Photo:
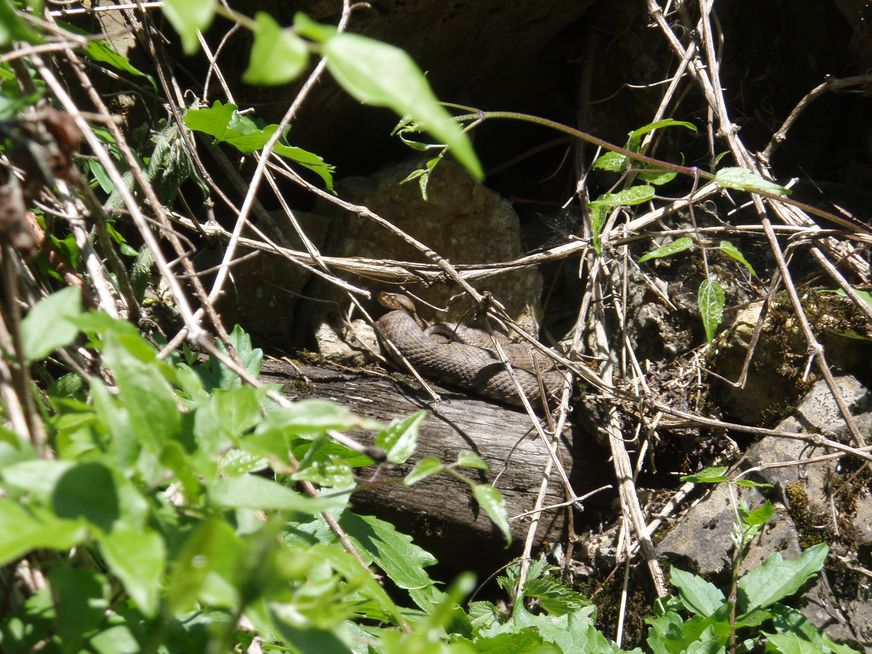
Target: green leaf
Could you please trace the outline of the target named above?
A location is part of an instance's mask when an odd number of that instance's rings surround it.
[[[739,190],[751,192],[759,191],[772,194],[781,195],[790,195],[790,190],[775,183],[766,180],[749,170],[741,167],[728,167],[717,171],[715,177],[714,181],[723,187]]]
[[[165,440],[177,437],[181,426],[181,417],[175,393],[161,373],[161,364],[155,358],[155,353],[140,337],[116,334],[111,332],[105,337],[104,352],[104,362],[114,374],[120,401],[128,415],[133,434],[142,446],[154,454],[159,453]]]
[[[670,573],[670,582],[678,589],[680,597],[686,608],[696,614],[709,617],[724,605],[726,600],[722,592],[714,585],[700,577],[673,566]]]
[[[488,472],[489,468],[488,464],[479,456],[471,451],[465,450],[458,453],[456,464],[457,467],[464,467],[482,470]]]
[[[583,607],[571,613],[557,617],[532,614],[518,605],[514,615],[515,628],[534,628],[545,641],[557,645],[560,652],[567,653],[583,652],[587,654],[617,654],[623,651],[609,642],[603,634],[596,629],[594,622],[595,609],[591,606]],[[506,649],[496,651],[514,652],[511,641],[506,641]],[[533,652],[542,651],[533,648]]]
[[[239,560],[243,553],[242,543],[232,528],[226,521],[218,519],[208,519],[199,523],[190,533],[173,562],[167,584],[167,595],[171,610],[177,613],[188,612],[199,599],[217,607],[234,607],[239,601],[238,583]]]
[[[396,530],[393,524],[372,516],[360,516],[346,510],[339,521],[340,525],[355,542],[398,587],[408,591],[421,609],[427,611],[430,607],[428,603],[420,601],[419,594],[414,592],[435,585],[423,568],[437,564],[436,559],[425,550],[414,544],[411,537]]]
[[[105,531],[110,531],[121,516],[119,493],[111,470],[106,466],[98,462],[84,462],[68,468],[57,480],[52,492],[52,508],[58,517],[76,520],[83,519]]]
[[[131,598],[143,614],[149,617],[154,616],[157,609],[158,595],[166,558],[166,547],[162,536],[151,528],[133,529],[122,527],[99,537],[100,550],[114,575],[121,581]]]
[[[88,40],[85,49],[86,55],[93,60],[108,64],[116,69],[147,80],[155,91],[157,91],[157,86],[153,76],[142,71],[131,64],[128,58],[118,53],[110,41],[96,40]]]
[[[311,652],[321,654],[352,654],[352,650],[339,638],[337,634],[330,630],[309,626],[299,626],[280,616],[274,621],[284,641],[291,645],[292,651],[303,652]]]
[[[715,278],[710,278],[703,281],[699,287],[698,296],[698,305],[708,343],[712,341],[716,331],[722,320],[725,299],[723,289]]]
[[[294,28],[299,35],[320,43],[325,42],[336,34],[338,30],[334,26],[317,23],[301,12],[297,12],[294,17]]]
[[[4,565],[17,559],[35,549],[47,548],[62,551],[68,550],[87,538],[87,528],[78,521],[62,520],[45,510],[36,508],[28,510],[8,498],[0,498],[0,565]]]
[[[592,168],[604,170],[611,172],[623,172],[627,169],[628,161],[628,156],[614,152],[606,152],[605,154],[597,158],[592,165]]]
[[[775,508],[769,500],[765,500],[760,506],[755,509],[750,511],[744,506],[740,506],[738,511],[741,522],[747,526],[760,527],[770,520],[775,514]]]
[[[745,258],[741,251],[738,248],[728,241],[721,241],[719,245],[719,250],[739,262],[746,267],[752,276],[756,276],[756,272],[750,263]]]
[[[654,259],[668,257],[686,250],[690,248],[693,242],[691,238],[687,237],[682,237],[673,241],[668,244],[647,253],[640,258],[639,263],[643,263],[649,260]]]
[[[677,176],[676,172],[665,170],[659,170],[653,169],[651,170],[646,170],[639,173],[639,179],[655,186],[663,185],[673,180]]]
[[[189,55],[195,53],[199,47],[197,31],[205,31],[212,22],[217,4],[217,0],[165,0],[163,4],[163,10],[166,17],[179,34],[182,40],[184,52]]]
[[[245,475],[244,476],[218,480],[209,489],[209,496],[215,504],[227,508],[240,508],[284,510],[313,514],[331,508],[340,506],[344,503],[342,498],[315,499],[301,495],[282,485],[259,476]]]
[[[772,646],[775,652],[783,654],[825,654],[823,649],[803,639],[795,634],[770,634],[763,632],[767,638],[767,644]]]
[[[90,638],[88,651],[92,650],[97,654],[125,654],[142,651],[142,646],[135,637],[127,624],[120,624],[115,626],[110,627]]]
[[[529,577],[523,589],[524,598],[529,600],[535,599],[538,605],[551,615],[558,616],[575,612],[584,607],[590,607],[592,603],[579,593],[567,587],[550,574],[546,574],[538,577]]]
[[[420,425],[428,413],[424,410],[421,410],[402,420],[395,420],[377,434],[375,440],[375,445],[385,450],[389,462],[396,464],[403,464],[415,452],[418,442]]]
[[[603,204],[590,204],[590,218],[592,238],[595,251],[597,255],[602,255],[602,246],[600,237],[605,218],[606,208]]]
[[[466,134],[438,102],[425,77],[407,54],[399,48],[355,34],[339,33],[329,38],[324,46],[324,55],[327,61],[327,66],[333,76],[346,91],[358,100],[371,105],[391,108],[400,116],[410,115],[414,121],[440,141],[448,145],[453,155],[477,180],[483,179],[483,171]]]
[[[505,501],[499,491],[488,484],[475,484],[472,488],[475,499],[501,531],[506,541],[508,547],[511,543],[512,537],[507,518]]]
[[[668,118],[648,124],[630,132],[629,136],[627,149],[637,151],[641,142],[641,137],[648,133],[665,127],[676,126],[683,127],[695,133],[699,130],[691,123]]]
[[[20,494],[29,493],[44,503],[48,502],[51,494],[60,478],[76,464],[70,461],[37,459],[18,462],[7,466],[0,470],[0,479],[2,479],[2,486],[11,494],[16,491]]]
[[[762,565],[750,571],[741,577],[738,582],[737,605],[742,614],[746,614],[758,608],[765,608],[780,600],[797,592],[804,584],[817,575],[822,568],[828,553],[828,547],[824,542],[805,550],[800,557],[794,560],[784,561],[780,553],[776,552],[769,556]]]
[[[427,456],[419,461],[408,475],[403,480],[404,485],[409,486],[428,477],[442,472],[445,468],[444,464],[435,456]]]
[[[20,20],[9,0],[0,0],[0,47],[5,47],[11,44],[12,41],[26,41],[32,43],[40,43],[42,40],[41,36],[30,28],[25,22]]]
[[[257,28],[254,33],[254,43],[251,50],[249,65],[242,78],[247,84],[271,85],[284,84],[294,80],[302,73],[308,63],[308,49],[304,41],[297,36],[292,29],[284,29],[267,13],[259,11],[254,15]]]
[[[235,105],[221,103],[217,99],[209,109],[189,109],[184,116],[184,122],[190,129],[208,134],[218,142],[226,142],[246,154],[262,149],[278,128],[278,124],[272,124],[260,129],[251,118],[239,114]],[[324,162],[322,158],[303,149],[286,144],[280,139],[273,149],[275,153],[299,164],[320,176],[329,190],[333,191],[333,166]]]
[[[262,433],[274,429],[287,434],[318,433],[330,430],[344,431],[354,429],[379,429],[382,425],[376,421],[356,416],[345,407],[326,400],[311,399],[298,401],[289,406],[274,409],[258,427],[256,433]]]
[[[739,479],[734,482],[738,486],[744,487],[763,488],[771,488],[772,484],[754,481],[749,479]]]
[[[18,93],[11,95],[7,95],[0,93],[0,120],[10,120],[16,117],[27,108],[35,104],[41,99],[42,95],[39,91],[35,93],[29,94]],[[0,25],[0,32],[2,32],[2,25]]]
[[[716,467],[708,467],[696,473],[679,477],[682,482],[702,483],[721,483],[731,481],[725,474],[728,469],[726,466],[720,466]]]
[[[637,205],[654,199],[655,195],[655,189],[649,185],[637,185],[615,193],[607,193],[600,196],[589,205],[594,206],[599,206],[608,207]]]
[[[47,574],[57,606],[58,632],[67,651],[78,652],[86,634],[96,629],[101,623],[105,614],[109,609],[110,588],[104,575],[98,574],[88,569],[63,566],[53,566]]]
[[[211,399],[211,405],[223,429],[230,437],[235,439],[240,437],[246,432],[260,422],[261,418],[260,411],[260,393],[251,386],[243,386],[229,391],[216,389]]]
[[[31,362],[44,358],[52,352],[73,342],[78,334],[78,328],[67,320],[82,313],[81,292],[78,287],[69,286],[42,299],[34,305],[23,320],[21,326],[24,354],[27,361]]]

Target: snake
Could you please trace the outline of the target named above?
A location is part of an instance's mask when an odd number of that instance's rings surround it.
[[[553,368],[551,360],[524,344],[500,344],[513,368],[511,373],[500,359],[488,333],[468,327],[441,323],[428,328],[418,315],[414,303],[408,296],[397,293],[380,292],[377,300],[390,310],[375,321],[376,325],[384,338],[390,341],[414,369],[423,377],[467,390],[473,393],[514,406],[523,406],[516,387],[512,380],[513,376],[533,407],[540,410],[546,403],[552,403],[562,387],[564,376]],[[401,370],[406,366],[389,348],[385,348],[390,361]],[[543,388],[545,393],[544,403],[542,393]]]

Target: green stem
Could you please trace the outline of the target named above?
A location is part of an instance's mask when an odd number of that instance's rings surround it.
[[[481,122],[490,119],[507,119],[531,123],[552,129],[566,134],[656,168],[675,172],[680,174],[717,182],[715,175],[696,167],[683,166],[661,160],[615,145],[588,133],[546,118],[517,112],[503,111],[479,111],[454,117],[459,121],[474,120]],[[799,201],[790,199],[775,193],[755,189],[750,193],[793,206],[809,214],[817,216],[853,232],[868,233],[872,232],[861,225],[834,214]]]

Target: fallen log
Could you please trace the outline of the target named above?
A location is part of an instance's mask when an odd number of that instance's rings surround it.
[[[380,482],[353,494],[353,506],[358,513],[371,513],[392,521],[399,530],[414,535],[417,542],[436,555],[439,560],[460,567],[493,566],[496,557],[512,558],[520,551],[532,517],[516,517],[533,509],[549,454],[524,412],[481,399],[474,398],[431,384],[443,400],[432,404],[426,394],[398,375],[347,369],[327,364],[313,365],[274,360],[264,363],[262,380],[283,385],[283,393],[292,399],[321,398],[345,405],[357,414],[386,422],[425,408],[430,413],[421,425],[418,451],[405,466],[383,466],[362,471],[362,478],[374,474]],[[468,485],[445,473],[408,487],[395,483],[408,473],[417,461],[426,456],[435,456],[445,463],[452,463],[463,450],[472,450],[489,464],[491,473],[465,468],[460,471],[477,483],[493,483],[504,497],[513,537],[512,547],[505,549],[501,533],[473,500]],[[611,467],[606,464],[607,454],[576,426],[569,426],[561,435],[557,454],[577,497],[610,483]],[[568,508],[562,507],[542,511],[536,534],[537,544],[566,540]],[[553,468],[543,507],[563,504],[569,498],[559,475]],[[590,501],[589,507],[602,507],[613,495],[603,492]],[[369,445],[364,434],[355,435]]]

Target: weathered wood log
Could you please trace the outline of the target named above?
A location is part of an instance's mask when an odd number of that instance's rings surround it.
[[[458,452],[469,449],[484,459],[492,469],[490,474],[467,468],[460,472],[479,483],[492,482],[503,495],[510,519],[533,509],[549,454],[523,412],[432,385],[443,401],[429,404],[427,394],[411,385],[383,373],[349,370],[325,364],[313,365],[272,361],[264,364],[263,381],[283,384],[283,393],[294,400],[315,396],[345,405],[357,414],[386,422],[426,408],[430,414],[421,425],[419,449],[406,466],[382,466],[377,474],[380,481],[401,479],[421,457],[435,456],[446,463],[455,462]],[[473,501],[468,485],[444,473],[407,488],[400,484],[377,484],[353,495],[355,511],[376,514],[393,522],[399,530],[409,533],[441,561],[461,567],[498,564],[494,555],[509,558],[519,552],[530,522],[530,517],[511,520],[513,547],[504,550],[499,531]],[[561,434],[558,454],[577,497],[610,482],[606,453],[577,427],[569,427]],[[567,507],[543,511],[536,537],[538,542],[561,540],[566,536]],[[568,497],[556,469],[551,475],[544,503],[546,507],[564,503]],[[607,492],[593,500],[595,507],[609,500]]]

